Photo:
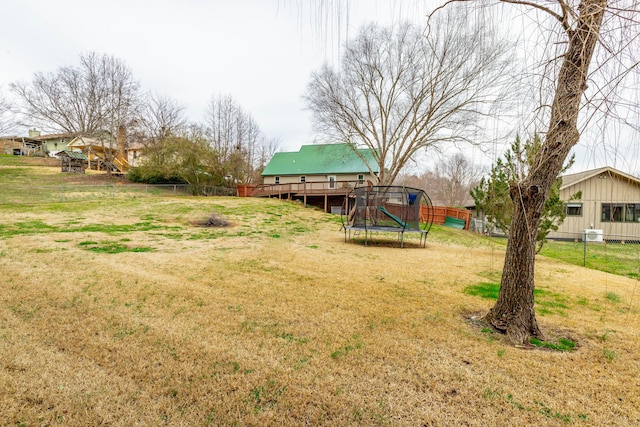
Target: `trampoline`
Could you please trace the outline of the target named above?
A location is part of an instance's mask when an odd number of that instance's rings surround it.
[[[433,222],[434,211],[431,201],[427,194],[421,189],[399,186],[363,186],[352,189],[345,198],[341,214],[342,224],[345,235],[345,242],[353,237],[357,237],[364,231],[365,246],[374,233],[397,233],[401,248],[404,243],[404,233],[419,233],[420,247],[426,247],[426,239]]]

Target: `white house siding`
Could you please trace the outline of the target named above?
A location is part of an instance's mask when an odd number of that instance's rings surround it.
[[[143,155],[143,151],[140,149],[128,149],[126,153],[127,157],[127,161],[131,166],[136,167],[140,166],[142,164],[141,159]]]
[[[603,173],[562,189],[559,196],[568,203],[582,203],[582,216],[567,216],[557,233],[550,233],[549,238],[565,238],[582,239],[583,230],[591,228],[603,230],[605,236],[640,236],[640,222],[620,222],[602,221],[602,204],[615,203],[627,204],[632,203],[640,203],[640,184],[633,182],[622,176],[609,173]],[[578,192],[582,190],[582,199],[569,201],[570,196]]]
[[[357,181],[360,174],[323,174],[319,175],[286,175],[280,176],[279,184],[284,184],[301,183],[301,176],[305,176],[305,182],[325,182],[329,181],[329,176],[334,176],[338,185],[343,185],[342,181]],[[264,185],[270,185],[275,184],[275,176],[264,176]],[[378,180],[370,174],[363,174],[365,183],[368,180],[375,183]]]

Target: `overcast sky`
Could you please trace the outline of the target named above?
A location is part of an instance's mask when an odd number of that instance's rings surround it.
[[[206,106],[213,95],[229,94],[254,117],[267,137],[280,140],[280,150],[297,150],[301,145],[312,143],[314,138],[310,117],[302,99],[310,74],[326,61],[336,65],[340,55],[340,46],[348,36],[353,36],[364,22],[375,21],[384,25],[407,19],[423,23],[429,10],[442,2],[435,0],[414,1],[394,0],[348,0],[349,11],[344,10],[348,1],[326,0],[334,9],[321,14],[311,10],[313,2],[306,0],[3,0],[0,15],[0,85],[6,93],[9,83],[19,80],[30,80],[35,72],[49,72],[65,65],[77,65],[80,54],[91,52],[110,54],[125,62],[146,91],[169,96],[185,107],[189,120],[203,122]],[[576,150],[578,158],[572,172],[608,164],[630,173],[638,173],[638,135],[633,133],[631,148],[620,149],[617,145],[583,138]],[[500,152],[487,156],[475,150],[466,150],[473,163],[488,165]],[[338,23],[330,18],[338,15],[349,20]],[[344,8],[337,14],[336,7]]]
[[[312,71],[318,69],[324,61],[335,62],[339,57],[340,42],[367,20],[374,20],[386,24],[395,19],[425,19],[420,6],[402,9],[398,2],[387,0],[350,1],[349,22],[322,24],[322,18],[312,18],[309,2],[291,0],[3,0],[0,17],[0,83],[6,92],[9,83],[19,80],[30,80],[35,72],[50,72],[64,65],[77,65],[80,54],[92,51],[113,55],[126,63],[145,90],[170,96],[186,107],[190,120],[202,121],[207,104],[213,95],[231,94],[246,111],[252,114],[267,136],[281,140],[281,148],[296,150],[300,145],[313,142],[309,113],[304,110],[303,95]]]

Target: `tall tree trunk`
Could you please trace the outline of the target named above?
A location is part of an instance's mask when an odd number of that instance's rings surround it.
[[[506,333],[508,340],[515,344],[521,344],[527,341],[532,336],[544,338],[537,324],[534,309],[534,283],[535,249],[537,230],[544,201],[544,194],[532,189],[537,187],[524,184],[513,184],[510,189],[510,194],[514,202],[514,207],[500,289],[499,297],[495,305],[485,317],[495,328]]]
[[[581,99],[586,89],[587,73],[600,31],[607,0],[583,0],[578,7],[579,15],[574,27],[569,27],[569,15],[560,20],[568,34],[569,42],[558,76],[556,90],[551,110],[550,124],[543,147],[538,151],[534,165],[525,179],[511,185],[510,195],[514,203],[514,209],[498,300],[485,317],[486,321],[505,333],[509,341],[515,344],[525,344],[531,336],[543,338],[537,323],[534,308],[534,276],[536,235],[544,203],[556,178],[560,172],[572,147],[578,142],[580,136],[577,126],[577,122]]]

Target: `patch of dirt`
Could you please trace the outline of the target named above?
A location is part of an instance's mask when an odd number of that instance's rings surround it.
[[[195,222],[194,221],[194,225],[201,227],[226,227],[231,225],[228,221],[217,214],[213,213],[209,218],[203,221]]]
[[[470,324],[475,327],[490,327],[489,323],[484,322],[483,317],[485,313],[481,312],[473,311],[475,312],[466,312],[462,313],[463,318]]]

